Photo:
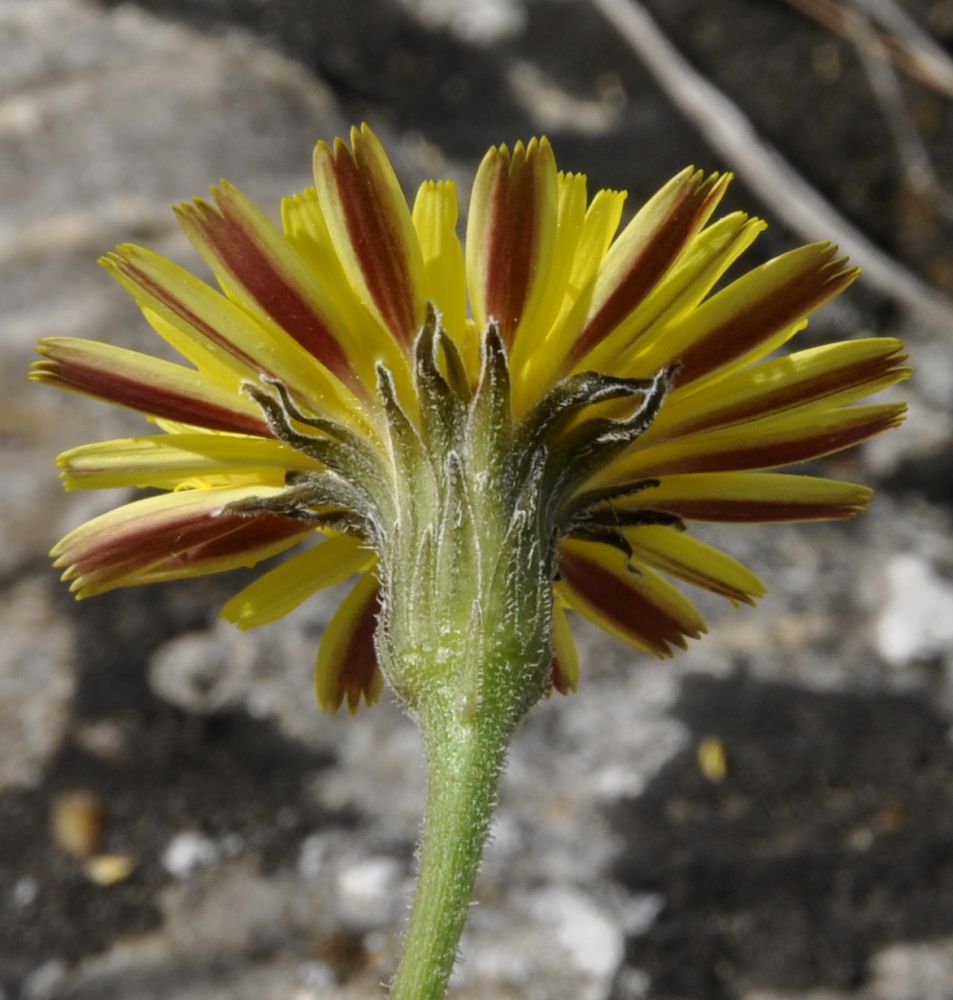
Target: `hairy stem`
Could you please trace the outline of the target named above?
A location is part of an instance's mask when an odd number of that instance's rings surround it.
[[[440,1000],[444,997],[467,914],[494,803],[509,734],[501,734],[494,725],[486,725],[486,718],[469,722],[447,715],[440,719],[421,720],[428,767],[427,806],[419,849],[418,884],[399,966],[391,986],[390,1000]]]

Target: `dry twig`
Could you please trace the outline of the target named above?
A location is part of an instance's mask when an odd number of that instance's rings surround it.
[[[889,59],[889,53],[882,41],[883,34],[877,31],[866,13],[871,0],[850,0],[853,9],[844,9],[844,32],[854,46],[874,95],[880,105],[895,145],[908,185],[929,200],[938,213],[948,220],[953,222],[953,196],[944,187],[935,169],[929,153],[918,132],[903,95],[899,80]]]
[[[830,237],[864,269],[866,280],[932,327],[953,332],[953,302],[878,247],[840,213],[787,162],[778,151],[760,137],[750,121],[736,105],[688,63],[637,0],[592,0],[632,49],[679,110],[695,125],[713,149],[738,171],[750,188],[793,229],[807,239]]]
[[[855,0],[855,6],[861,8],[871,21],[879,23],[881,27],[871,26],[885,55],[896,65],[913,78],[946,96],[953,98],[953,59],[893,0]],[[851,12],[842,0],[786,0],[789,4],[831,30],[851,40],[850,16]]]

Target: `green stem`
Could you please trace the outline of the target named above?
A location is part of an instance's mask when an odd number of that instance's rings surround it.
[[[428,766],[427,806],[420,843],[417,890],[404,942],[404,950],[391,987],[390,1000],[443,1000],[467,914],[485,839],[488,831],[507,740],[493,727],[446,718],[434,725],[421,721]]]

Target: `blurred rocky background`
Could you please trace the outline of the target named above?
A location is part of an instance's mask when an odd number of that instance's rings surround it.
[[[141,430],[136,416],[25,383],[37,337],[66,333],[157,351],[157,339],[94,258],[127,238],[196,265],[167,207],[226,175],[274,210],[281,195],[307,186],[312,145],[365,118],[380,132],[409,188],[427,175],[467,179],[488,144],[546,131],[563,167],[588,171],[593,185],[629,188],[635,205],[685,163],[740,169],[728,206],[751,208],[772,222],[751,260],[833,233],[858,250],[870,276],[816,319],[802,342],[876,333],[904,335],[916,367],[905,428],[821,467],[880,487],[872,511],[852,524],[706,531],[754,568],[771,588],[757,610],[704,601],[712,634],[674,662],[656,663],[580,626],[585,672],[579,694],[541,703],[517,736],[453,989],[454,1000],[942,1000],[953,998],[953,450],[953,62],[953,2],[944,0],[656,0],[643,4],[555,0],[166,0],[142,4],[65,0],[0,0],[0,480],[3,484],[0,623],[0,996],[5,1000],[336,1000],[382,996],[407,907],[423,788],[414,729],[387,701],[356,719],[319,715],[309,694],[314,648],[336,598],[313,601],[280,625],[241,635],[217,621],[217,609],[244,581],[232,576],[116,593],[75,605],[48,565],[45,550],[64,532],[122,497],[61,493],[52,457],[68,446]],[[793,173],[819,195],[809,219]]]

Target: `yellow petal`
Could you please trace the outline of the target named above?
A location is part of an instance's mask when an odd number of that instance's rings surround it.
[[[463,250],[456,230],[458,218],[458,204],[455,186],[452,181],[425,181],[419,188],[414,204],[412,217],[423,257],[425,299],[435,304],[441,314],[443,326],[476,372],[476,354],[467,342],[466,317],[466,283]]]
[[[688,520],[723,522],[759,522],[815,521],[850,518],[860,512],[870,501],[873,491],[867,487],[847,482],[802,475],[750,472],[676,474],[664,477],[657,487],[614,501],[613,506],[622,511],[651,508],[674,513]]]
[[[236,435],[180,433],[111,440],[84,445],[67,451],[58,456],[57,462],[63,470],[61,477],[67,489],[144,487],[173,488],[186,480],[217,475],[238,475],[268,477],[278,473],[282,484],[285,472],[292,470],[319,470],[320,465],[303,454],[277,441]]]
[[[367,570],[373,563],[375,557],[355,538],[340,534],[321,543],[267,572],[230,599],[221,611],[222,617],[244,629],[256,627],[276,620],[291,612],[316,592],[341,582],[353,574]]]
[[[725,597],[735,604],[739,602],[754,604],[754,599],[764,596],[766,589],[760,580],[742,564],[722,551],[688,534],[666,526],[639,526],[623,530],[638,559],[664,572]]]
[[[571,270],[558,314],[544,340],[535,350],[529,352],[513,388],[515,409],[519,414],[545,393],[559,373],[564,370],[570,349],[589,311],[599,267],[619,224],[626,196],[625,192],[600,190],[589,205],[584,218]]]

